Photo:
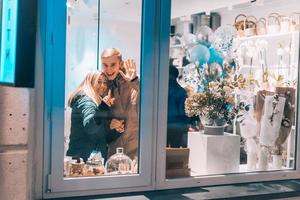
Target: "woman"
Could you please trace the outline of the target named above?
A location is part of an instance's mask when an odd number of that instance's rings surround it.
[[[97,150],[101,151],[103,158],[106,159],[107,151],[107,143],[117,139],[120,134],[124,132],[124,122],[116,119],[110,119],[111,113],[110,108],[114,102],[114,98],[111,98],[110,90],[107,95],[107,78],[100,72],[89,72],[83,81],[70,96],[67,104],[72,108],[71,119],[71,130],[69,148],[66,156],[79,157],[86,161],[93,150]]]

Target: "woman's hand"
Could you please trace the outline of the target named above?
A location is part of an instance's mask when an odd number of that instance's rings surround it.
[[[124,120],[122,120],[112,119],[110,125],[110,129],[113,130],[115,129],[117,132],[122,133],[125,131],[124,122]]]
[[[115,98],[112,98],[111,91],[110,89],[108,92],[108,95],[103,98],[103,101],[110,107],[114,104]]]
[[[128,81],[130,81],[137,77],[136,72],[136,64],[134,60],[133,59],[129,59],[125,61],[124,60],[124,64],[123,65],[125,69],[125,73],[126,73],[125,75],[123,71],[121,71],[119,72],[123,78],[127,80]]]

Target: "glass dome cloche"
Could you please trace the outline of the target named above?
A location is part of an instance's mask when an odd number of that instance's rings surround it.
[[[109,175],[118,174],[116,175],[124,174],[128,174],[132,172],[132,162],[133,162],[128,156],[124,154],[124,150],[122,147],[118,147],[117,149],[116,147],[116,154],[112,155],[108,160],[105,165],[105,174]]]

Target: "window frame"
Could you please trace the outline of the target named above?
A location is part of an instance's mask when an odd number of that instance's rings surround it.
[[[157,176],[156,188],[163,189],[181,188],[202,186],[217,185],[241,183],[266,181],[283,180],[300,178],[300,154],[296,151],[300,146],[300,137],[297,136],[300,131],[300,122],[299,117],[300,111],[299,107],[300,103],[299,93],[300,83],[300,70],[298,70],[297,97],[297,102],[296,119],[297,119],[295,131],[295,159],[296,157],[295,165],[295,169],[288,170],[261,172],[252,172],[246,173],[226,174],[218,175],[200,176],[172,179],[165,179],[166,171],[166,149],[165,151],[166,143],[167,125],[168,99],[168,68],[163,66],[169,66],[169,40],[171,20],[171,6],[172,0],[161,0],[159,13],[160,17],[159,25],[160,29],[158,39],[159,37],[159,78],[160,82],[158,90],[158,119],[157,121],[158,125],[157,152],[161,152],[157,156],[157,165],[156,178]],[[299,51],[298,60],[298,69],[300,66],[300,53]]]
[[[56,0],[42,0],[39,14],[41,18],[46,25],[38,28],[46,35],[42,36],[42,42],[45,46],[45,53],[40,55],[45,63],[41,67],[44,72],[41,79],[38,79],[37,83],[45,86],[39,91],[45,94],[38,97],[39,99],[43,98],[44,122],[38,121],[43,124],[44,139],[43,140],[44,147],[43,158],[43,197],[48,198],[70,196],[75,196],[136,191],[149,190],[154,188],[155,173],[151,170],[155,168],[154,155],[153,151],[155,144],[154,124],[153,123],[154,115],[153,110],[155,97],[154,80],[155,68],[153,51],[155,43],[155,1],[147,0],[142,0],[141,46],[141,67],[140,94],[140,154],[139,158],[140,162],[140,174],[134,175],[111,176],[97,177],[64,178],[63,175],[64,119],[65,64],[66,55],[65,51],[66,47],[66,1]],[[45,14],[42,10],[48,10]],[[55,162],[60,159],[62,162]]]
[[[148,124],[140,129],[147,128],[148,138],[152,141],[147,144],[153,148],[148,152],[151,162],[148,167],[150,175],[147,184],[143,184],[135,187],[111,188],[103,189],[87,187],[83,190],[77,190],[77,185],[66,187],[61,182],[53,188],[49,186],[55,185],[61,177],[50,175],[52,170],[57,168],[51,168],[51,163],[55,161],[52,151],[56,154],[64,150],[53,149],[53,144],[64,146],[61,140],[59,144],[52,138],[51,132],[52,128],[51,124],[57,122],[60,118],[55,118],[57,114],[54,106],[58,102],[52,102],[51,98],[56,91],[51,86],[54,79],[52,69],[59,63],[65,65],[65,30],[66,26],[65,22],[66,14],[63,10],[65,5],[62,5],[61,0],[41,0],[39,3],[39,14],[37,38],[36,79],[36,98],[37,102],[36,113],[36,121],[35,130],[36,134],[35,161],[37,165],[35,191],[37,197],[44,198],[50,198],[104,194],[154,190],[203,186],[266,181],[293,179],[300,178],[300,154],[296,151],[296,157],[295,170],[279,171],[275,171],[264,173],[255,172],[244,174],[218,175],[198,177],[193,177],[169,180],[165,179],[165,160],[166,154],[165,147],[166,141],[168,78],[168,68],[163,66],[168,66],[169,62],[169,33],[171,5],[171,0],[144,0],[143,8],[144,12],[142,27],[143,41],[146,45],[142,52],[146,56],[140,61],[145,64],[140,74],[147,74],[142,81],[141,85],[146,84],[149,89],[147,94],[154,98],[145,98],[144,100],[149,102],[146,108],[148,112],[146,116],[142,120],[149,119]],[[296,149],[300,146],[300,137],[296,135]],[[299,119],[296,125],[296,133],[299,133],[300,121]],[[300,104],[299,91],[297,93],[297,103]],[[298,87],[299,89],[300,70],[298,72]],[[300,112],[298,108],[296,112],[298,118]],[[146,25],[144,19],[148,19]],[[61,162],[60,170],[64,162]],[[298,57],[300,63],[300,53]]]

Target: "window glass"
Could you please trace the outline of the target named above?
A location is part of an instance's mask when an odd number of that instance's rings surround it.
[[[239,0],[231,1],[203,1],[191,0],[187,1],[173,0],[171,13],[169,79],[167,139],[166,150],[166,178],[171,178],[220,174],[239,173],[295,169],[295,129],[297,101],[299,39],[299,1],[293,0],[284,1],[280,0],[250,1]]]
[[[81,0],[67,0],[67,31],[66,60],[65,95],[65,148],[64,177],[95,176],[133,174],[139,173],[138,167],[139,153],[139,105],[140,93],[139,88],[140,84],[139,75],[140,70],[141,28],[141,1]]]

